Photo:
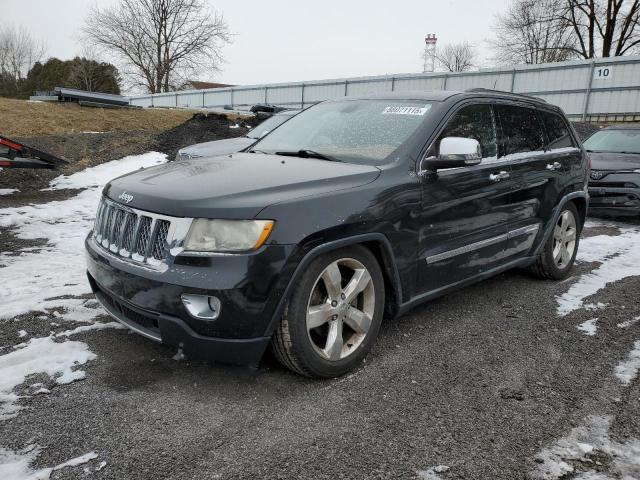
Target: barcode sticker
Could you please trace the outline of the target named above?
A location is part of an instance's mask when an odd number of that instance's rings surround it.
[[[388,106],[383,110],[382,114],[408,115],[414,115],[421,116],[425,115],[429,108],[430,107],[423,107],[401,106]]]

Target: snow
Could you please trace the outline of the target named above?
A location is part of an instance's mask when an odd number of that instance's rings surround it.
[[[33,470],[30,465],[36,458],[42,449],[34,445],[31,445],[20,451],[14,452],[0,447],[0,478],[4,480],[49,480],[53,472],[61,469],[85,464],[94,459],[98,456],[94,451],[69,460],[54,467]],[[98,467],[97,471],[103,467]]]
[[[21,338],[23,338],[27,336],[27,332],[24,330],[19,330],[18,335]]]
[[[440,480],[442,477],[438,474],[444,473],[450,470],[450,467],[443,465],[437,465],[439,466],[430,467],[429,469],[422,471],[417,471],[418,478],[425,480]]]
[[[96,357],[88,348],[85,343],[75,341],[55,342],[52,337],[33,338],[22,347],[4,355],[0,356],[0,420],[5,420],[14,416],[23,408],[15,404],[20,397],[13,392],[16,386],[23,384],[32,375],[44,373],[55,379],[58,384],[65,384],[83,378],[85,374],[80,370],[73,371],[72,368],[86,363]]]
[[[9,195],[19,191],[21,190],[15,189],[0,189],[0,196]]]
[[[640,321],[640,316],[639,316],[629,320],[625,321],[618,324],[616,325],[620,328],[628,328]]]
[[[579,247],[578,260],[582,262],[600,262],[599,266],[590,272],[582,275],[571,286],[567,292],[557,298],[558,304],[557,313],[562,316],[584,307],[584,300],[604,289],[607,285],[631,276],[640,275],[640,227],[621,224],[615,224],[620,230],[620,234],[616,236],[600,235],[582,239]]]
[[[577,329],[589,336],[595,336],[597,332],[597,324],[598,318],[593,318],[595,319],[588,320],[577,326]]]
[[[640,368],[640,339],[634,343],[633,348],[626,359],[617,365],[614,370],[615,375],[623,384],[628,385],[637,375]]]
[[[144,154],[125,157],[119,160],[109,162],[77,172],[68,176],[63,175],[55,178],[50,183],[50,187],[44,190],[70,189],[81,189],[93,187],[101,187],[113,178],[126,174],[141,168],[146,168],[164,163],[166,160],[166,155],[158,152],[149,152]]]
[[[123,325],[118,322],[113,321],[108,323],[102,322],[97,322],[87,325],[80,326],[74,329],[61,332],[55,335],[57,337],[67,337],[81,333],[89,331],[109,329],[126,329]]]
[[[150,166],[167,161],[164,154],[153,152],[142,155],[133,156],[110,162],[67,176],[58,177],[51,182],[51,188],[88,188],[75,196],[65,200],[19,207],[0,209],[0,227],[10,228],[13,234],[22,239],[47,239],[47,244],[36,250],[21,250],[16,257],[0,253],[0,267],[5,277],[14,279],[0,294],[0,318],[10,318],[35,310],[43,311],[58,307],[65,307],[64,319],[87,323],[103,311],[91,307],[95,306],[95,302],[76,298],[58,299],[64,296],[76,297],[90,293],[85,271],[84,238],[92,227],[102,187],[106,182],[114,177],[143,166]]]
[[[609,434],[612,418],[608,416],[588,416],[582,424],[572,430],[564,437],[556,441],[549,447],[543,449],[536,457],[539,463],[531,475],[532,479],[545,480],[555,480],[563,478],[568,478],[569,474],[581,474],[570,478],[586,480],[599,480],[630,479],[639,478],[640,472],[640,440],[632,439],[624,443],[613,440]],[[613,476],[601,474],[590,468],[591,464],[584,462],[596,450],[612,457],[609,468]],[[574,465],[581,461],[586,471],[576,473]]]

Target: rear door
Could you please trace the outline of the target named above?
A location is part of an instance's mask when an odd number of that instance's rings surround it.
[[[508,230],[508,237],[505,258],[511,260],[524,255],[530,250],[550,211],[557,201],[557,193],[559,172],[545,148],[545,136],[541,118],[536,108],[525,105],[505,103],[500,103],[495,105],[495,110],[498,127],[498,158],[510,165],[514,189],[512,193],[513,217]]]
[[[450,116],[426,156],[437,155],[440,141],[446,137],[474,138],[480,142],[483,158],[481,164],[474,166],[439,170],[422,177],[422,201],[419,242],[418,291],[424,293],[462,281],[494,268],[502,263],[506,240],[507,226],[512,215],[510,201],[513,186],[508,162],[497,159],[496,126],[491,103],[475,103],[462,106]]]

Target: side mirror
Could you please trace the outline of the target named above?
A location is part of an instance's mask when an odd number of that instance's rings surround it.
[[[482,157],[481,148],[479,143],[476,139],[457,137],[445,137],[440,141],[439,150],[439,155],[425,158],[422,163],[421,169],[434,171],[438,169],[471,166],[481,163]]]

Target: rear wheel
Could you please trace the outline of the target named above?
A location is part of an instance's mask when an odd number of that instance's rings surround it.
[[[375,257],[365,247],[355,246],[320,256],[312,262],[294,291],[272,340],[272,349],[280,362],[289,369],[305,376],[327,378],[343,375],[357,366],[371,348],[377,336],[383,314],[385,293],[382,273]]]
[[[578,248],[581,229],[577,208],[572,202],[568,202],[562,209],[552,233],[539,257],[531,268],[534,273],[542,278],[546,278],[559,280],[565,278],[569,275],[574,264]]]

